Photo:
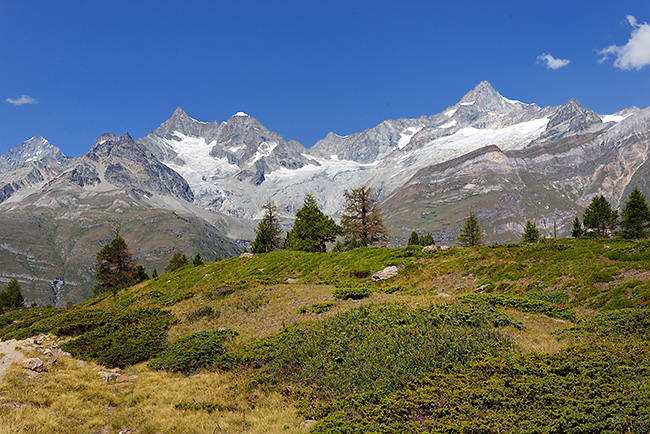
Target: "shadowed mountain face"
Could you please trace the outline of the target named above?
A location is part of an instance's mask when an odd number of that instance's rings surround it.
[[[490,242],[518,241],[526,220],[534,221],[546,236],[566,236],[573,216],[580,215],[593,196],[602,193],[616,206],[620,206],[634,186],[648,195],[650,111],[632,107],[611,115],[599,115],[572,100],[559,107],[541,107],[504,98],[488,82],[481,82],[457,103],[438,114],[411,119],[388,120],[368,130],[344,137],[332,133],[308,149],[267,129],[251,116],[240,112],[221,124],[195,121],[181,109],[147,136],[134,141],[129,135],[103,134],[85,156],[69,160],[43,139],[37,137],[0,156],[0,207],[8,232],[0,242],[0,253],[8,258],[23,255],[22,263],[0,268],[0,280],[14,274],[30,275],[29,267],[50,270],[37,273],[51,283],[54,272],[71,276],[69,269],[33,265],[35,256],[24,248],[24,238],[56,240],[39,246],[39,254],[51,264],[71,264],[84,256],[75,279],[90,281],[93,254],[110,235],[110,222],[131,225],[133,235],[158,234],[146,242],[139,240],[133,250],[148,264],[162,264],[176,242],[207,255],[236,253],[234,239],[252,239],[255,221],[263,215],[261,205],[269,199],[278,205],[285,224],[290,224],[306,193],[312,194],[326,213],[338,218],[344,206],[344,191],[364,185],[371,187],[383,207],[394,244],[404,244],[411,231],[431,232],[439,243],[452,244],[468,211],[475,212]],[[75,250],[75,240],[81,243],[85,236],[60,229],[73,221],[77,228],[100,227],[84,249]],[[33,228],[29,234],[14,231],[20,226]],[[176,222],[160,230],[159,221]],[[87,295],[70,297],[78,301]]]

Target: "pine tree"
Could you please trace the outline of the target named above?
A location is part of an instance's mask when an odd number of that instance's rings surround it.
[[[195,266],[200,266],[204,264],[202,257],[200,254],[201,253],[197,253],[193,259],[193,260],[192,264]]]
[[[459,245],[464,247],[477,246],[483,244],[483,232],[479,225],[478,220],[474,214],[471,211],[463,226],[460,231],[457,241]]]
[[[188,265],[188,259],[186,255],[180,252],[176,251],[173,255],[168,264],[165,268],[166,271],[174,271]]]
[[[303,207],[297,212],[293,227],[287,234],[284,245],[287,249],[314,252],[326,252],[326,243],[334,240],[338,235],[342,235],[342,228],[320,210],[314,198],[308,194],[305,198]]]
[[[435,245],[435,242],[433,236],[429,233],[428,233],[422,237],[421,236],[419,241],[421,246],[430,246]]]
[[[593,198],[583,215],[583,221],[585,228],[592,229],[596,236],[601,238],[605,238],[617,227],[618,213],[616,210],[612,210],[611,206],[602,194]]]
[[[417,233],[418,232],[413,231],[410,236],[408,240],[407,245],[420,245],[420,239]]]
[[[271,227],[266,219],[263,219],[259,224],[256,232],[256,236],[255,240],[251,249],[252,253],[266,253],[271,251],[274,249],[273,245],[273,235]]]
[[[364,185],[357,189],[343,191],[346,202],[346,206],[341,219],[341,224],[347,241],[353,238],[362,244],[371,245],[388,240],[388,233],[383,221],[383,218],[376,199],[372,198],[372,190]]]
[[[580,221],[577,215],[574,219],[572,228],[571,235],[574,238],[579,238],[583,236],[584,236],[584,230]]]
[[[141,276],[138,271],[135,260],[132,255],[125,240],[120,235],[119,228],[114,228],[115,237],[96,254],[97,261],[97,265],[95,273],[95,278],[98,282],[92,290],[97,293],[103,293],[111,290],[115,293],[119,290],[140,282]]]
[[[158,277],[158,274],[157,269],[154,268],[151,276],[152,279]]]
[[[22,290],[21,286],[16,278],[12,278],[8,283],[7,287],[4,291],[0,292],[0,307],[9,308],[18,308],[24,306],[24,299],[22,294]]]
[[[620,225],[622,229],[621,234],[622,238],[634,239],[643,238],[648,235],[648,228],[650,225],[650,210],[645,198],[636,187],[630,195],[622,210],[621,220]]]
[[[540,239],[541,233],[537,228],[535,224],[528,220],[525,227],[524,231],[522,235],[522,242],[534,242]]]

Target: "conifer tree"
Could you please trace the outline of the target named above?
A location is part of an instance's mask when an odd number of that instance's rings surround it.
[[[622,229],[621,234],[622,238],[634,239],[643,238],[648,235],[648,228],[650,225],[650,210],[644,197],[636,187],[630,195],[622,210],[621,220],[620,225]]]
[[[583,215],[583,221],[585,228],[591,229],[598,238],[605,238],[614,230],[617,225],[618,217],[618,213],[616,210],[612,210],[611,206],[602,194],[593,198]]]
[[[256,232],[256,236],[255,240],[251,249],[252,253],[266,253],[271,251],[274,249],[273,236],[272,230],[267,220],[263,219],[259,224]]]
[[[252,253],[265,253],[282,247],[282,229],[280,225],[278,208],[273,202],[267,201],[262,207],[265,211],[264,217],[260,222],[256,231],[256,238],[251,249]]]
[[[303,207],[297,212],[293,227],[287,234],[284,245],[286,249],[314,252],[326,252],[326,242],[334,241],[337,236],[343,233],[343,229],[321,211],[315,200],[311,195],[307,194],[304,200]]]
[[[165,268],[166,271],[174,271],[188,265],[188,259],[186,255],[180,252],[176,251],[173,255],[168,264]]]
[[[193,262],[192,262],[194,266],[199,266],[204,264],[202,257],[200,254],[201,253],[197,253],[193,259]]]
[[[483,232],[475,215],[471,211],[463,226],[460,231],[457,241],[460,246],[466,247],[477,246],[483,244]]]
[[[435,245],[435,242],[433,236],[429,233],[427,233],[427,234],[420,238],[419,242],[421,246],[430,246]]]
[[[409,239],[408,240],[407,245],[420,245],[420,239],[417,233],[418,232],[413,231],[410,235]]]
[[[572,228],[571,235],[574,238],[579,238],[583,236],[584,234],[584,230],[580,221],[577,215],[574,219]]]
[[[126,241],[121,237],[119,228],[114,228],[115,237],[96,254],[97,261],[97,265],[95,273],[95,278],[98,282],[93,289],[97,294],[112,291],[115,293],[119,290],[140,282],[142,277],[137,267],[136,262],[128,248]]]
[[[522,242],[534,242],[540,239],[541,233],[537,228],[535,224],[528,220],[525,227],[524,231],[522,235]]]
[[[346,206],[341,219],[341,223],[347,242],[353,238],[363,245],[371,245],[388,240],[388,233],[383,221],[381,211],[378,206],[377,200],[372,197],[372,189],[364,185],[359,188],[350,191],[345,190],[344,195],[346,202]]]
[[[7,287],[4,291],[0,292],[0,308],[18,308],[24,306],[24,299],[22,294],[22,290],[21,286],[16,278],[12,278],[8,283]]]
[[[151,278],[154,279],[152,278],[157,278],[158,276],[158,274],[157,269],[154,268],[152,272]]]

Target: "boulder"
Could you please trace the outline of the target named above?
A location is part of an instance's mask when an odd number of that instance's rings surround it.
[[[422,252],[426,253],[429,252],[434,252],[440,249],[439,246],[433,245],[429,245],[424,247],[423,246]]]
[[[19,366],[20,366],[24,369],[36,372],[42,372],[44,367],[44,361],[39,358],[29,358],[23,360],[19,362]]]
[[[245,252],[239,255],[240,258],[250,258],[254,256],[253,253],[247,252]]]
[[[372,281],[379,281],[389,279],[396,276],[398,272],[398,268],[395,266],[389,266],[383,269],[384,270],[379,271],[372,275]]]

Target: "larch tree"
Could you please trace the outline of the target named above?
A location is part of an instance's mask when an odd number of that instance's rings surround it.
[[[344,195],[346,202],[345,209],[341,219],[341,224],[347,242],[354,238],[360,243],[370,245],[388,240],[388,232],[383,221],[382,213],[378,206],[377,200],[373,198],[371,189],[365,185],[351,191],[345,190]]]
[[[282,247],[282,229],[280,225],[278,208],[273,202],[267,201],[263,206],[265,213],[263,218],[260,222],[256,231],[256,237],[251,250],[254,253],[266,253],[278,249]]]

